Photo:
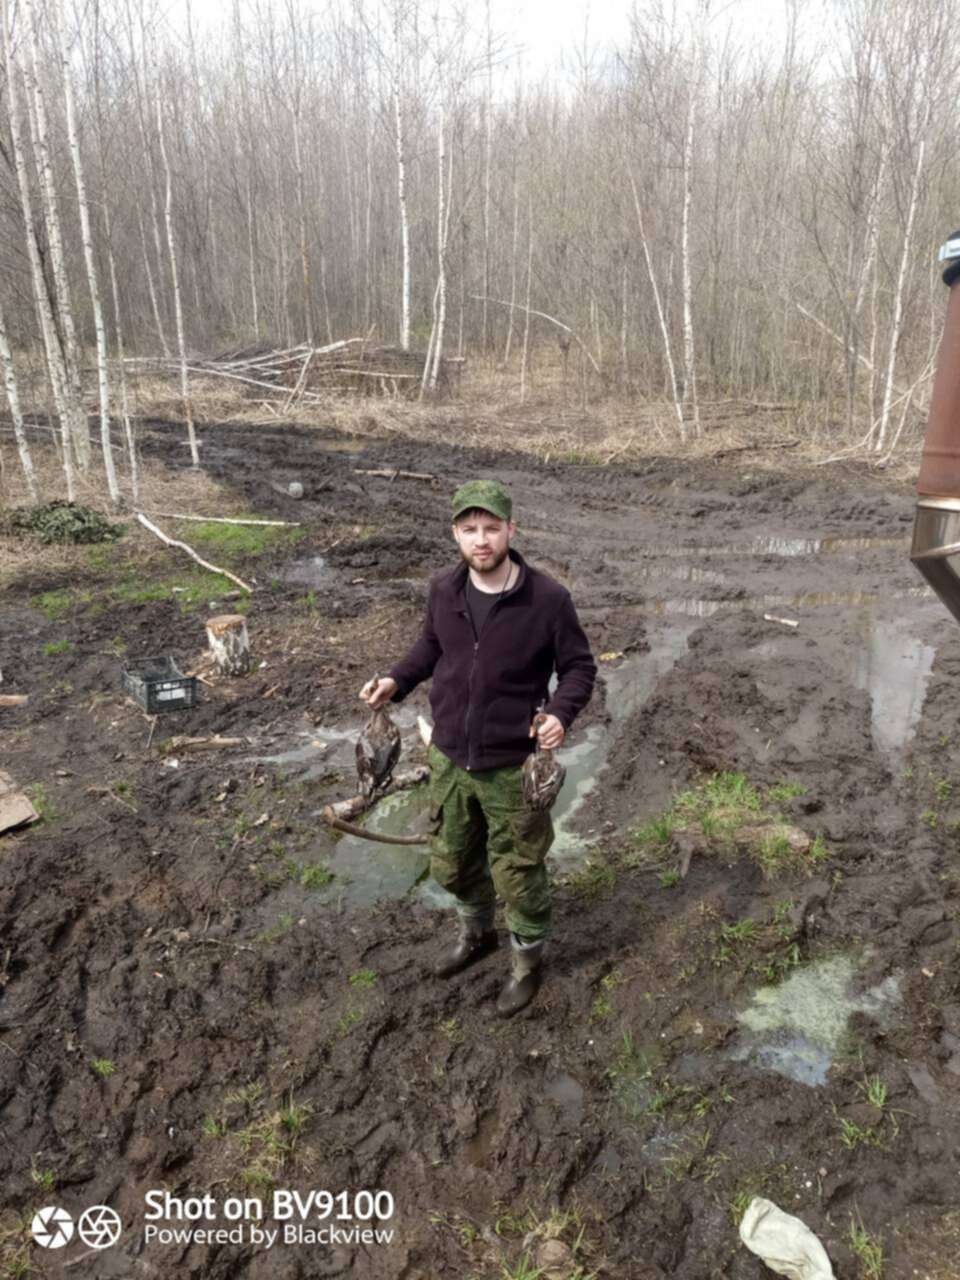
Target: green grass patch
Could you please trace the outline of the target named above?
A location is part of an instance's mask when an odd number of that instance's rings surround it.
[[[287,865],[291,878],[303,887],[309,890],[316,890],[326,887],[336,879],[335,874],[324,863],[300,863],[290,860]]]
[[[43,654],[46,656],[54,656],[65,653],[70,650],[71,646],[70,641],[66,639],[62,639],[58,641],[49,642],[43,646]]]
[[[293,545],[307,535],[304,528],[223,524],[212,522],[191,523],[189,543],[201,553],[205,550],[216,554],[229,563],[261,555],[268,551]],[[266,518],[250,514],[240,518],[255,519]]]
[[[560,878],[559,882],[575,896],[591,899],[605,897],[613,890],[616,880],[616,870],[602,857],[590,856],[575,870]]]
[[[800,849],[796,829],[786,822],[778,806],[804,793],[805,789],[798,784],[780,782],[765,793],[741,773],[721,772],[678,794],[669,809],[631,832],[631,847],[624,859],[629,867],[650,867],[670,848],[679,833],[699,834],[717,851],[730,856],[738,847],[746,847],[769,878],[799,870],[810,873],[828,859],[828,850],[822,837],[817,836],[806,849]],[[662,872],[661,883],[666,887],[676,883],[673,872]]]
[[[38,594],[29,599],[28,604],[32,607],[39,609],[49,621],[61,621],[74,606],[78,604],[88,602],[92,597],[89,592],[79,592],[75,588],[67,587]]]
[[[376,985],[378,976],[375,971],[368,969],[362,969],[349,975],[348,981],[351,986],[369,989]]]

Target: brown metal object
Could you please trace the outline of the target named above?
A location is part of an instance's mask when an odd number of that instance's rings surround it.
[[[939,353],[918,484],[918,499],[910,558],[956,619],[960,622],[960,286],[960,237],[956,233],[941,250],[940,258],[947,263],[942,279],[951,287]]]

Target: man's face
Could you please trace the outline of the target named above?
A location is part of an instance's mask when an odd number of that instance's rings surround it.
[[[459,518],[453,525],[453,536],[459,547],[462,557],[472,569],[482,574],[496,570],[507,556],[511,537],[515,531],[515,522],[505,521],[491,513],[483,512],[470,512]]]

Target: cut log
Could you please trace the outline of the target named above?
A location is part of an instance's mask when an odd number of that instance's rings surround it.
[[[218,670],[221,674],[229,676],[238,676],[247,674],[251,668],[252,658],[244,614],[225,614],[208,619],[206,626],[209,646]]]

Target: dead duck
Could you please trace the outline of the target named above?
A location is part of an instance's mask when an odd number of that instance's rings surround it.
[[[562,787],[567,769],[557,760],[554,750],[541,748],[537,738],[537,744],[534,752],[526,758],[522,770],[522,787],[525,806],[534,811],[546,811],[553,805]],[[544,717],[539,713],[534,720],[535,731]]]
[[[356,763],[361,795],[368,798],[388,784],[401,751],[401,738],[399,730],[384,707],[376,707],[361,733],[356,746]]]

